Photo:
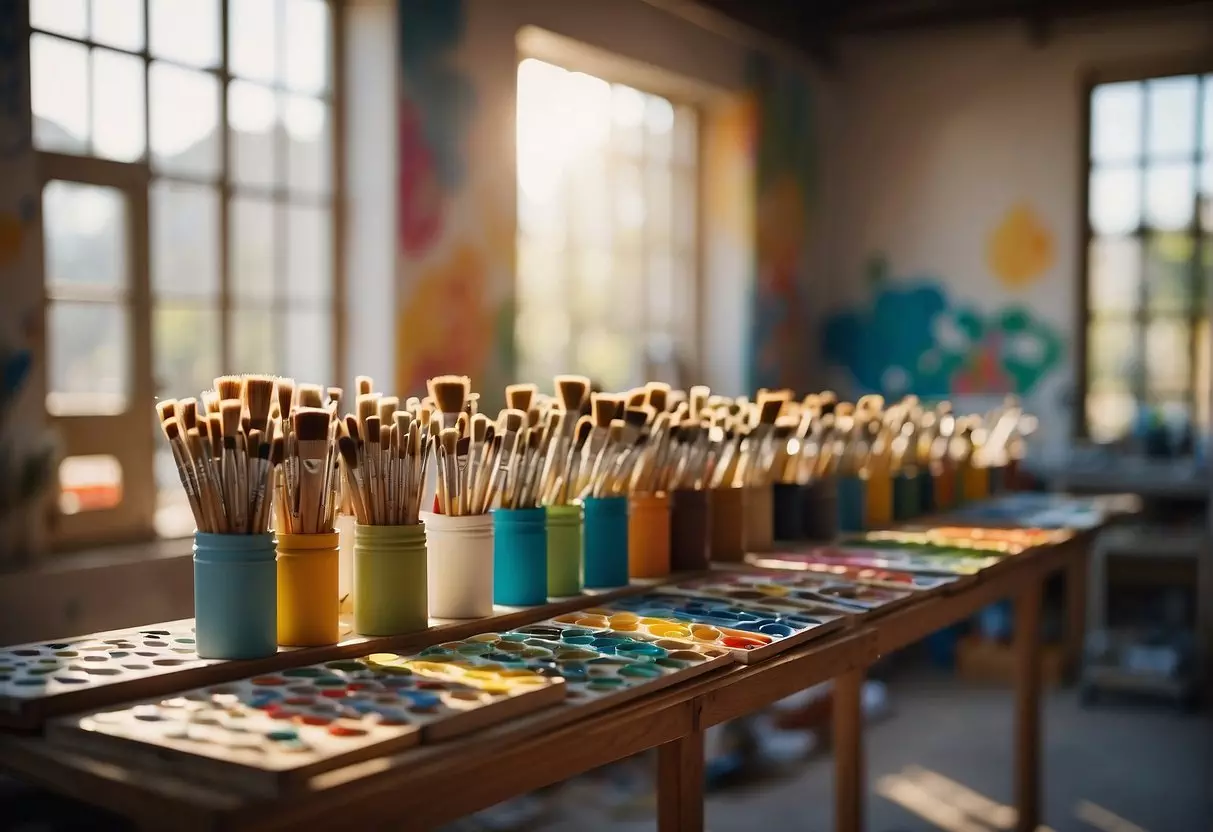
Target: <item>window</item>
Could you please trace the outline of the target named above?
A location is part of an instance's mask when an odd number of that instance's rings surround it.
[[[196,395],[221,371],[271,372],[327,384],[335,380],[334,119],[333,3],[321,0],[30,0],[30,45],[33,136],[43,176],[44,271],[47,298],[48,412],[59,423],[68,454],[114,453],[123,476],[124,503],[155,503],[155,530],[164,535],[187,534],[193,527],[168,449],[157,436],[154,457],[97,447],[98,416],[117,419],[109,428],[147,437],[154,397]],[[153,510],[128,515],[117,536],[150,536]],[[70,520],[91,534],[97,524],[82,507]]]
[[[1142,413],[1201,430],[1209,426],[1210,352],[1209,290],[1213,280],[1213,75],[1183,75],[1095,85],[1090,93],[1089,163],[1087,193],[1085,431],[1094,441],[1114,441],[1127,436]]]
[[[695,343],[697,120],[694,108],[637,89],[528,58],[519,64],[517,116],[518,236],[518,311],[516,335],[521,378],[543,379],[561,372],[582,372],[607,389],[623,389],[653,376],[677,382]]]

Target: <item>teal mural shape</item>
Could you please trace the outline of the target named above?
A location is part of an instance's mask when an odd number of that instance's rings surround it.
[[[869,270],[870,301],[861,307],[841,310],[826,318],[822,349],[829,364],[846,369],[860,393],[879,393],[890,398],[911,394],[927,399],[980,394],[1030,394],[1060,363],[1066,349],[1063,337],[1049,324],[1021,305],[1008,305],[989,314],[951,300],[940,278],[927,275],[889,280],[884,260],[875,257]]]

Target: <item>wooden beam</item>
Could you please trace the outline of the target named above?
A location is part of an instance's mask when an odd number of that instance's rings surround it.
[[[658,747],[658,832],[702,832],[704,823],[704,733],[700,730],[695,730],[686,736]]]
[[[859,832],[863,827],[864,805],[866,798],[866,776],[864,757],[862,694],[864,673],[861,668],[841,674],[835,682],[833,693],[833,748],[835,760],[835,829],[839,832]]]
[[[1041,816],[1040,795],[1040,733],[1041,729],[1040,710],[1041,676],[1040,639],[1042,581],[1031,581],[1015,598],[1014,619],[1015,685],[1015,792],[1017,815],[1016,832],[1036,832]]]

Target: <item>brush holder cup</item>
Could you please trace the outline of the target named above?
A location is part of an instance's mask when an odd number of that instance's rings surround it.
[[[866,527],[866,500],[867,490],[865,480],[857,475],[839,477],[836,482],[837,494],[837,526],[839,531],[845,533],[862,532]]]
[[[744,540],[745,552],[760,553],[770,552],[773,548],[774,536],[774,492],[771,484],[745,487],[743,500]]]
[[[967,502],[978,501],[988,498],[990,493],[990,485],[989,468],[978,466],[969,463],[964,465],[961,485],[962,501]]]
[[[421,511],[420,516],[426,531],[428,603],[429,615],[436,618],[467,619],[486,617],[493,615],[493,518],[489,515],[450,516]]]
[[[804,487],[804,538],[808,540],[828,542],[834,540],[838,533],[838,494],[835,480],[832,477],[814,482]]]
[[[737,563],[744,559],[745,550],[744,501],[744,489],[740,487],[725,487],[712,490],[710,498],[711,503],[710,520],[710,557],[712,561]]]
[[[425,629],[428,625],[426,532],[424,526],[419,523],[408,525],[356,525],[354,556],[355,629],[359,634],[373,636],[397,635]]]
[[[1005,465],[993,466],[987,468],[988,480],[988,495],[992,496],[1000,494],[1006,491],[1006,473],[1007,469]]]
[[[919,497],[920,511],[922,515],[930,515],[935,509],[935,485],[934,476],[929,466],[925,465],[918,469]]]
[[[587,498],[584,502],[584,529],[582,537],[583,555],[583,584],[586,589],[602,589],[626,586],[629,580],[628,569],[628,499],[622,496],[599,498]]]
[[[277,541],[277,639],[281,646],[303,647],[335,644],[339,639],[339,533],[323,534],[278,534]]]
[[[865,529],[878,529],[887,527],[893,523],[893,486],[892,477],[887,468],[879,467],[869,472],[865,484],[866,489],[865,502]]]
[[[949,463],[936,463],[932,469],[933,487],[933,497],[932,501],[933,511],[938,512],[946,511],[955,507],[957,503],[957,477],[955,468]]]
[[[277,650],[277,588],[275,539],[272,533],[245,535],[195,532],[193,549],[195,635],[197,652],[200,658],[231,660],[261,658],[275,654]]]
[[[675,572],[702,571],[709,569],[710,550],[711,506],[709,490],[680,489],[670,493],[670,569]]]
[[[495,603],[510,606],[532,606],[546,603],[548,574],[546,511],[543,507],[517,509],[494,509],[491,514],[493,521],[493,597]]]
[[[580,504],[547,506],[546,513],[547,554],[547,596],[552,597],[566,597],[580,595],[582,586],[582,508]]]
[[[919,516],[921,512],[920,485],[917,471],[904,471],[898,473],[893,481],[893,521],[901,522],[909,520]]]
[[[657,578],[667,576],[671,570],[670,551],[671,520],[669,495],[665,493],[632,495],[629,500],[628,545],[629,576],[633,578]]]
[[[354,515],[340,514],[335,521],[336,530],[340,537],[339,546],[339,585],[338,589],[339,605],[339,615],[352,619],[354,606],[353,575],[353,559],[354,529],[356,522]]]
[[[782,541],[802,541],[806,535],[806,501],[805,497],[806,487],[793,483],[775,483],[773,487],[774,513],[774,539]]]

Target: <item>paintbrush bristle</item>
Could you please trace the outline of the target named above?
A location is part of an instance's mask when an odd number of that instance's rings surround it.
[[[532,407],[526,411],[526,423],[527,427],[536,427],[542,420],[542,411],[537,407]]]
[[[774,424],[786,400],[785,396],[778,393],[763,392],[759,394],[757,404],[759,424],[770,425]]]
[[[468,456],[470,452],[471,440],[469,436],[464,436],[458,439],[456,450],[456,457],[464,457]]]
[[[630,406],[625,409],[624,418],[625,423],[636,428],[642,428],[648,423],[650,411],[642,407],[632,407]]]
[[[455,425],[460,437],[464,437],[467,436],[470,429],[470,418],[466,412],[460,412],[456,420]]]
[[[502,411],[500,423],[504,429],[506,433],[517,433],[524,426],[527,417],[525,412],[517,409],[507,409]]]
[[[614,416],[617,406],[620,400],[614,396],[596,393],[591,395],[591,413],[594,426],[601,428],[608,428]]]
[[[505,394],[507,407],[525,412],[530,409],[537,391],[537,385],[530,383],[518,383],[505,386]]]
[[[386,449],[390,447],[391,441],[392,429],[390,425],[381,425],[379,431],[379,443],[381,448]]]
[[[340,409],[340,405],[344,394],[343,388],[330,386],[326,390],[326,395],[328,404],[336,406],[337,409]]]
[[[300,406],[292,416],[292,428],[300,442],[316,440],[327,440],[331,418],[330,412],[324,408],[314,408]]]
[[[319,408],[323,407],[324,395],[322,385],[306,383],[298,385],[298,408]]]
[[[370,417],[377,415],[377,397],[372,394],[361,394],[357,397],[356,404],[356,411],[357,419],[360,425],[364,425]]]
[[[251,428],[264,431],[268,423],[269,415],[274,395],[275,381],[272,376],[251,375],[244,377],[244,401],[249,415]]]
[[[278,418],[284,421],[288,419],[294,403],[295,387],[296,387],[294,379],[285,377],[278,377],[275,381],[275,396],[277,407]]]
[[[173,399],[167,399],[156,404],[155,409],[159,420],[162,425],[167,422],[175,420],[177,402]]]
[[[470,417],[475,415],[479,412],[478,407],[480,397],[480,393],[472,392],[468,394],[465,402],[464,411]]]
[[[627,423],[621,419],[614,419],[607,428],[608,434],[608,442],[613,444],[621,441]]]
[[[625,395],[625,407],[630,408],[639,407],[645,403],[647,392],[645,388],[634,388]]]
[[[365,444],[373,446],[380,441],[381,425],[378,416],[372,415],[366,421],[363,427],[364,429],[363,434]]]
[[[408,431],[413,421],[413,415],[406,410],[397,410],[393,415],[394,424],[399,435],[399,441],[403,443],[407,440]]]
[[[582,416],[578,420],[575,426],[574,435],[576,443],[578,447],[582,446],[587,440],[595,425],[593,418],[586,416]]]
[[[362,375],[364,376],[357,376],[355,380],[356,388],[356,395],[360,396],[365,395],[370,395],[373,391],[373,381],[371,377]]]
[[[489,426],[489,421],[486,415],[478,413],[471,418],[471,437],[474,443],[480,444],[484,442]]]
[[[399,399],[393,396],[381,397],[377,404],[377,414],[380,420],[381,424],[387,425],[392,423],[394,419],[394,415],[399,408]]]
[[[276,466],[281,464],[285,458],[285,437],[278,433],[274,438],[270,444],[270,449],[269,458],[271,465]]]
[[[457,413],[462,412],[471,387],[470,380],[467,376],[445,375],[432,378],[427,381],[427,390],[435,402],[439,411],[445,413]]]
[[[357,442],[362,442],[358,419],[352,414],[346,414],[344,421],[348,434]]]
[[[420,455],[421,449],[421,424],[415,419],[409,426],[407,437],[407,446],[409,454],[416,456]]]
[[[488,422],[485,427],[484,438],[484,442],[492,442],[496,435],[496,427],[492,422]]]
[[[710,395],[710,389],[706,386],[698,385],[691,388],[688,400],[690,413],[691,417],[697,419],[702,412],[707,406]]]
[[[179,401],[177,408],[177,420],[184,431],[195,428],[197,423],[197,400],[193,398],[187,398]]]
[[[558,399],[566,411],[573,414],[579,413],[582,403],[587,396],[590,388],[590,381],[586,376],[570,375],[556,375],[554,379],[554,387]]]
[[[667,408],[667,403],[671,388],[668,384],[661,382],[649,382],[646,386],[646,401],[648,406],[659,412],[664,412]]]
[[[200,400],[203,407],[203,412],[208,416],[213,413],[218,413],[219,403],[219,399],[213,390],[205,390],[200,393]]]
[[[170,443],[176,440],[180,437],[180,426],[175,419],[169,419],[161,423],[166,437]]]
[[[214,388],[221,402],[230,399],[241,399],[243,390],[244,382],[243,377],[236,375],[226,375],[214,378]]]
[[[224,422],[220,413],[208,414],[208,420],[209,434],[211,442],[212,456],[217,457],[221,455],[222,450],[223,426]]]
[[[342,436],[338,438],[338,450],[347,466],[350,470],[357,469],[358,465],[357,443],[351,436]]]
[[[238,399],[227,399],[220,402],[220,421],[221,435],[225,438],[235,438],[241,428],[242,402]]]
[[[432,413],[429,420],[427,428],[427,433],[431,440],[437,439],[442,430],[442,417],[440,413]]]
[[[439,441],[442,448],[448,455],[454,455],[457,450],[457,446],[460,438],[456,428],[444,428],[439,435]]]
[[[194,428],[186,431],[186,445],[190,458],[196,461],[203,459],[204,455],[203,442],[198,428]]]

